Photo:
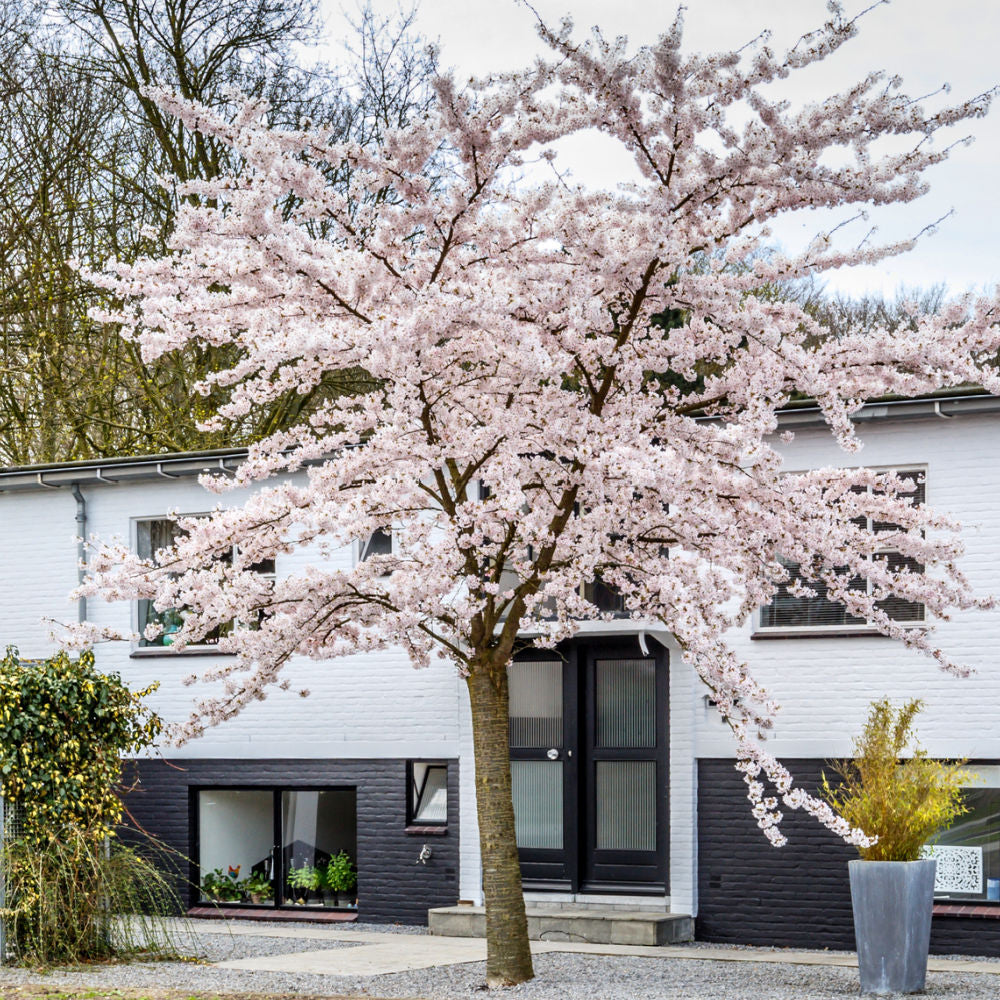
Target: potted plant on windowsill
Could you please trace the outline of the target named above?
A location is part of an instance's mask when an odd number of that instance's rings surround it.
[[[300,905],[307,905],[311,894],[319,890],[320,886],[320,870],[312,865],[305,865],[301,867],[290,869],[288,876],[288,884],[298,892],[292,894],[294,901]]]
[[[351,891],[356,886],[357,880],[356,871],[348,853],[342,850],[337,854],[332,856],[328,864],[322,869],[321,882],[323,889],[332,896],[331,905],[347,906],[351,904],[352,896]]]
[[[833,762],[833,769],[841,780],[834,785],[823,775],[820,793],[838,814],[873,839],[872,845],[859,848],[861,859],[848,862],[861,987],[863,991],[881,994],[893,992],[908,993],[924,990],[931,922],[936,861],[921,858],[921,851],[932,838],[965,811],[961,788],[975,780],[973,773],[963,769],[964,761],[948,763],[929,759],[914,737],[914,720],[923,703],[914,699],[898,710],[885,698],[872,703],[862,734],[855,740],[853,760]]]
[[[243,892],[240,884],[228,875],[223,873],[222,868],[217,868],[208,872],[203,878],[201,884],[202,895],[208,900],[216,903],[225,902],[237,902],[241,900]]]
[[[214,902],[218,902],[222,900],[226,881],[221,868],[217,868],[206,873],[201,880],[201,894],[204,899]]]
[[[273,896],[273,887],[269,879],[262,873],[252,873],[241,886],[252,904],[259,904],[271,900]]]

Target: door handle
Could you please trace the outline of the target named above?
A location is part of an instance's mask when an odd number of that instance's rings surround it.
[[[558,760],[559,756],[559,750],[555,748],[550,748],[546,753],[547,758],[552,761]]]

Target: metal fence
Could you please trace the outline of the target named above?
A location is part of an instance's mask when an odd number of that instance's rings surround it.
[[[23,834],[24,826],[24,808],[21,804],[7,803],[0,795],[0,850],[10,841],[16,840]],[[0,965],[6,964],[8,957],[6,925],[6,920],[0,915]],[[0,909],[6,908],[6,889],[4,873],[5,865],[0,865]]]

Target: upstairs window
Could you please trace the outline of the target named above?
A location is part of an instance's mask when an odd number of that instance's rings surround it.
[[[582,596],[602,613],[610,613],[618,617],[628,616],[628,611],[625,605],[624,595],[615,587],[606,583],[598,576],[593,581],[582,586]]]
[[[864,619],[851,615],[844,606],[828,598],[828,586],[815,576],[810,567],[782,559],[782,563],[789,571],[790,579],[779,587],[771,603],[759,609],[759,627],[760,631],[864,629],[869,625]],[[902,623],[919,623],[925,620],[924,604],[892,596],[875,604],[894,621]],[[887,546],[873,556],[873,561],[886,561],[890,570],[923,573],[923,565]],[[914,480],[916,489],[905,496],[915,505],[924,504],[926,491],[926,472],[920,469],[892,469],[899,478]],[[854,519],[855,523],[878,534],[888,534],[899,530],[899,526],[889,522],[880,522],[867,517]],[[849,588],[860,592],[871,591],[872,583],[859,574],[851,579]],[[808,587],[816,596],[802,596],[795,593],[796,585]],[[860,487],[858,492],[868,492],[868,488]]]
[[[181,629],[187,612],[182,608],[157,611],[152,601],[144,599],[137,602],[137,629],[140,634],[139,648],[168,648],[173,645],[175,635]],[[169,518],[151,518],[136,520],[136,551],[140,557],[152,559],[158,551],[173,545],[181,533],[175,521]],[[255,628],[257,623],[248,624],[231,622],[214,629],[199,641],[199,646],[213,646],[218,644],[220,638],[231,633],[235,627]],[[265,559],[249,568],[267,578],[273,580],[275,573],[275,563],[273,559]],[[162,632],[150,640],[143,634],[149,625],[161,625]],[[222,563],[231,564],[237,551],[235,546],[219,558]]]
[[[378,528],[367,538],[359,543],[359,562],[366,560],[371,557],[382,555],[391,555],[393,550],[392,529]]]

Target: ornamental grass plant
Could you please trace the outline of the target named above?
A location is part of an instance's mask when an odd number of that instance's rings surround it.
[[[19,964],[46,967],[61,964],[130,958],[139,955],[149,958],[177,958],[176,924],[167,918],[180,911],[179,898],[163,869],[137,849],[95,834],[93,830],[66,827],[44,844],[22,837],[7,843],[1,857],[7,904],[0,912],[6,928],[8,944]]]
[[[924,705],[917,699],[911,700],[899,709],[895,709],[887,697],[872,703],[862,734],[854,742],[854,759],[831,762],[831,768],[840,780],[832,783],[824,772],[819,793],[835,811],[852,825],[876,840],[870,846],[858,848],[861,859],[872,861],[914,861],[920,858],[922,849],[936,834],[949,827],[956,817],[968,811],[963,801],[963,787],[976,781],[976,775],[964,767],[966,761],[941,761],[930,759],[916,740],[913,721]]]

